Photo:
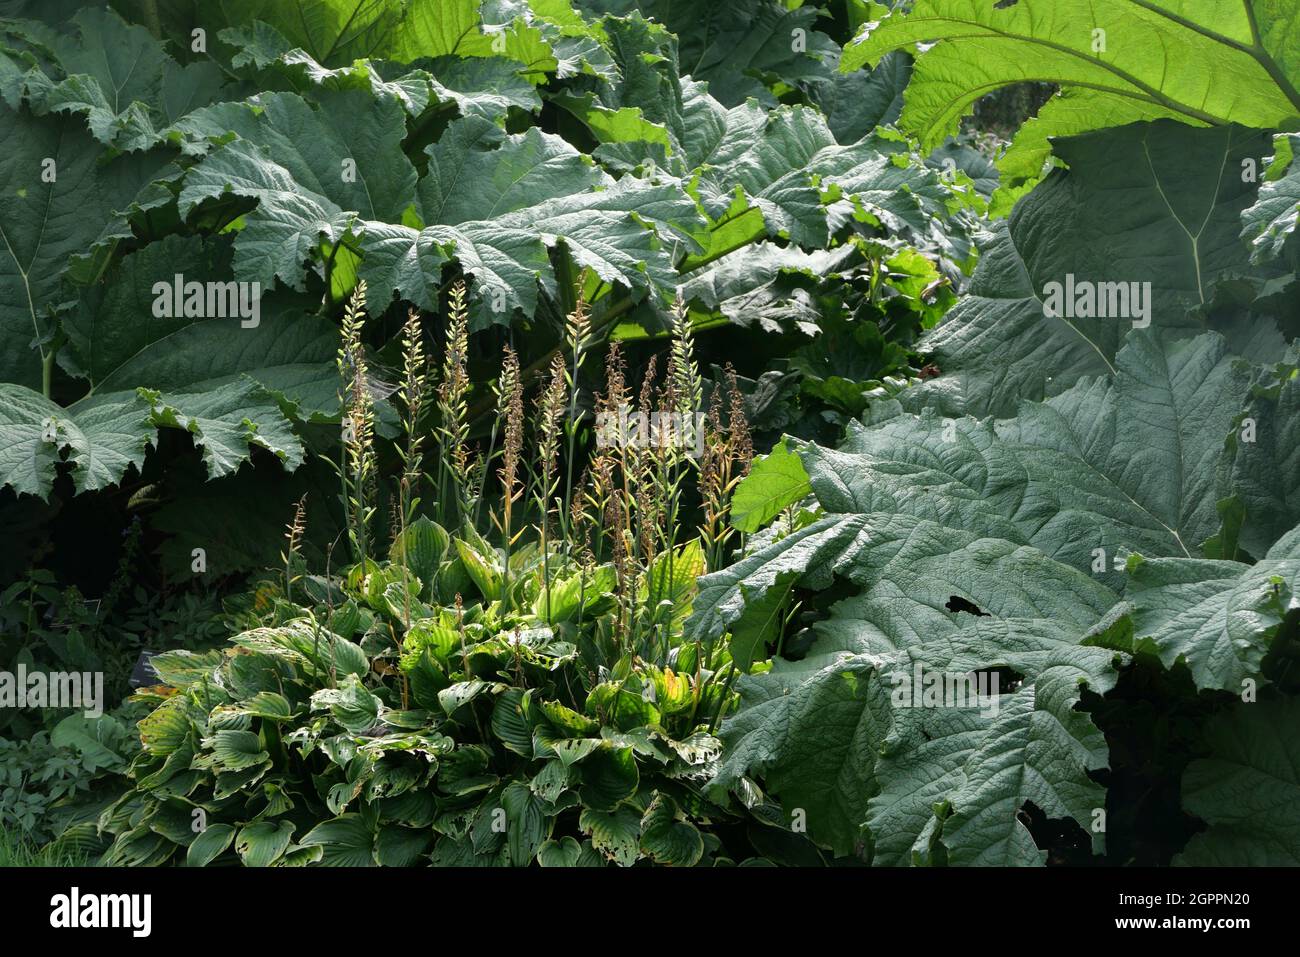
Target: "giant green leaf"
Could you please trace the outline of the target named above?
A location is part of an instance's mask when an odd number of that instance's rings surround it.
[[[506,138],[486,119],[471,117],[454,122],[429,151],[429,168],[414,192],[415,212],[422,227],[370,221],[360,223],[365,259],[360,272],[381,301],[393,292],[432,309],[442,265],[455,258],[475,281],[476,325],[506,321],[515,308],[530,314],[536,309],[540,287],[554,294],[556,285],[547,250],[561,244],[579,265],[591,268],[600,278],[639,290],[672,288],[676,275],[672,260],[677,243],[686,243],[701,224],[693,202],[677,187],[613,180],[587,164],[583,156],[561,139],[534,130]]]
[[[1240,414],[1228,442],[1227,480],[1232,493],[1243,505],[1245,514],[1239,534],[1241,547],[1256,556],[1263,554],[1282,530],[1300,523],[1300,374],[1297,370],[1295,346],[1279,367],[1281,381],[1270,381],[1274,376],[1259,376],[1253,384],[1249,400]]]
[[[1102,795],[1087,773],[1106,765],[1106,749],[1100,733],[1075,707],[1083,684],[1101,692],[1114,684],[1110,652],[1079,646],[1068,631],[1040,618],[972,619],[963,613],[911,607],[895,598],[849,600],[834,608],[831,617],[817,626],[818,639],[802,662],[778,661],[770,673],[741,679],[741,709],[722,728],[728,748],[716,785],[731,785],[742,773],[760,775],[791,815],[803,818],[811,837],[840,853],[850,853],[871,837],[877,864],[907,863],[923,835],[938,827],[950,854],[969,863],[1036,864],[1043,860],[1016,814],[1026,800],[1087,824]],[[950,678],[1008,666],[1027,680],[1013,694],[985,685],[986,698],[923,700],[914,676],[932,673]],[[896,697],[896,690],[906,683],[915,697]]]
[[[1274,139],[1274,157],[1266,172],[1266,181],[1261,184],[1257,202],[1243,212],[1243,236],[1250,240],[1253,248],[1252,261],[1261,262],[1277,258],[1292,239],[1300,222],[1300,163],[1296,163],[1296,154],[1300,149],[1300,136],[1293,134],[1279,134]]]
[[[700,7],[675,3],[670,0],[579,0],[579,6],[592,13],[628,14],[637,10],[678,36],[681,46],[681,73],[707,82],[714,96],[728,106],[737,105],[752,97],[774,103],[771,87],[780,84],[799,85],[824,78],[833,67],[838,51],[833,41],[815,29],[818,12],[813,5],[779,3],[774,0],[739,0]]]
[[[937,146],[980,97],[997,88],[1031,80],[1059,84],[1063,90],[1021,132],[1000,165],[1008,187],[1038,177],[1052,152],[1048,139],[1146,120],[1170,118],[1198,126],[1234,123],[1264,129],[1286,128],[1300,118],[1300,60],[1294,53],[1298,12],[1283,0],[1243,0],[1227,4],[1210,0],[1103,0],[1087,4],[1067,4],[1046,0],[988,3],[978,0],[923,0],[896,13],[874,3],[875,17],[845,51],[840,67],[849,71],[899,49],[919,53],[899,124],[919,137],[926,148]]]
[[[101,161],[100,150],[77,118],[36,118],[25,109],[16,112],[0,107],[0,136],[9,147],[0,153],[0,180],[4,185],[4,215],[0,231],[0,380],[41,388],[42,362],[48,355],[54,315],[77,299],[66,281],[76,258],[94,254],[96,246],[131,233],[118,213],[128,210],[166,166],[170,159],[153,151]]]
[[[1300,530],[1292,530],[1282,537],[1264,557],[1254,565],[1218,560],[1157,559],[1132,563],[1124,604],[1104,623],[1106,627],[1088,640],[1092,643],[1130,650],[1153,649],[1167,667],[1184,661],[1198,687],[1240,692],[1263,681],[1263,662],[1287,616],[1300,606]]]
[[[31,390],[18,385],[0,383],[0,486],[9,486],[19,494],[30,494],[45,498],[50,494],[63,448],[68,450],[67,461],[71,464],[73,482],[78,490],[100,489],[116,483],[130,467],[140,468],[155,431],[150,403],[133,392],[112,394],[87,401],[68,411]]]
[[[1240,215],[1255,198],[1255,184],[1243,182],[1241,160],[1259,156],[1267,147],[1263,135],[1233,127],[1197,130],[1166,121],[1089,135],[1056,144],[1072,168],[1055,172],[1018,205],[1006,222],[994,225],[967,295],[922,343],[945,375],[926,383],[916,398],[979,416],[1013,414],[1020,398],[1042,398],[1066,390],[1082,376],[1113,374],[1117,352],[1136,324],[1183,334],[1200,330],[1205,321],[1188,311],[1212,300],[1215,282],[1247,271],[1245,245],[1239,241]],[[1061,300],[1074,283],[1073,310],[1049,308],[1053,283],[1060,284]],[[1090,289],[1095,307],[1086,308]]]
[[[1297,866],[1300,862],[1300,756],[1295,728],[1300,725],[1300,701],[1290,698],[1258,703],[1241,703],[1211,721],[1206,733],[1210,754],[1191,763],[1182,780],[1183,808],[1209,823],[1209,829],[1194,836],[1174,863],[1195,866]]]
[[[221,97],[226,80],[216,63],[199,61],[183,67],[165,53],[161,44],[143,27],[126,24],[113,10],[92,8],[80,10],[72,21],[76,36],[58,35],[53,52],[64,76],[51,76],[32,70],[25,79],[27,99],[36,112],[69,112],[83,115],[90,131],[99,142],[128,151],[150,148],[164,140],[164,128],[196,107],[204,106]]]
[[[91,288],[62,324],[69,340],[59,359],[68,370],[89,380],[93,393],[100,394],[142,385],[161,390],[203,391],[227,386],[247,376],[269,390],[296,403],[300,415],[327,415],[337,407],[337,374],[334,361],[338,335],[333,323],[270,297],[257,297],[257,316],[243,318],[228,292],[240,295],[231,280],[229,243],[195,237],[168,237],[123,258],[104,283]],[[183,283],[216,284],[218,310],[229,316],[209,315],[206,299],[200,316],[175,315],[172,300],[177,275]],[[168,309],[157,309],[161,297]]]

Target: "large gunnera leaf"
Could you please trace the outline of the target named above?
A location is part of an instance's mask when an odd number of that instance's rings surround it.
[[[1244,693],[1265,682],[1263,663],[1286,618],[1300,607],[1300,527],[1285,534],[1261,560],[1252,565],[1229,561],[1182,559],[1130,559],[1125,599],[1086,642],[1131,651],[1151,650],[1168,666],[1185,663],[1198,687]]]
[[[168,237],[123,258],[106,282],[90,288],[62,323],[69,342],[59,357],[67,370],[89,381],[95,395],[142,386],[168,391],[198,392],[219,388],[247,377],[296,404],[299,417],[326,417],[337,413],[337,329],[328,319],[279,302],[275,296],[264,298],[232,281],[230,243],[222,239]],[[199,283],[206,290],[200,316],[185,315],[184,295],[177,301],[177,276],[182,284]],[[257,307],[251,317],[240,314],[244,306]],[[208,301],[216,307],[210,315]]]
[[[1184,660],[1200,688],[1241,691],[1245,680],[1268,684],[1267,656],[1296,604],[1295,531],[1281,538],[1259,564],[1206,559],[1201,544],[1213,540],[1216,555],[1230,552],[1230,449],[1257,375],[1216,333],[1181,341],[1146,330],[1131,336],[1115,358],[1115,375],[1081,379],[1071,390],[1045,402],[1021,402],[1017,418],[1003,420],[947,419],[878,405],[838,451],[795,445],[807,481],[785,481],[783,493],[755,471],[775,499],[761,506],[767,516],[810,493],[822,517],[792,531],[769,530],[732,567],[704,577],[686,635],[709,643],[729,636],[733,659],[745,669],[779,643],[785,608],[834,586],[856,592],[813,625],[814,641],[795,661],[779,657],[740,680],[741,707],[721,730],[728,748],[716,785],[731,788],[752,775],[779,797],[788,814],[803,813],[811,837],[838,852],[870,851],[876,863],[1032,864],[1046,859],[1023,822],[1027,808],[1055,819],[1072,818],[1100,854],[1104,796],[1094,777],[1108,762],[1105,740],[1082,709],[1084,689],[1104,695],[1125,655],[1154,653],[1170,668]],[[900,702],[895,692],[923,685],[925,672],[960,685],[971,675],[1003,680],[997,700]],[[1270,464],[1257,481],[1291,493],[1298,477]],[[1271,542],[1282,530],[1266,524],[1257,533]]]
[[[149,186],[170,163],[170,157],[152,151],[105,159],[78,117],[34,117],[25,107],[17,110],[0,107],[0,138],[6,145],[0,152],[0,179],[5,194],[0,225],[0,380],[40,388],[56,314],[69,306],[78,297],[67,283],[78,262],[95,253],[96,245],[132,234],[120,214],[136,203],[155,205],[161,200]]]
[[[1296,154],[1300,149],[1300,134],[1279,134],[1274,139],[1274,154],[1266,172],[1266,181],[1260,186],[1258,201],[1243,213],[1243,236],[1252,243],[1252,260],[1259,263],[1278,258],[1289,245],[1294,250],[1297,244],[1294,239],[1300,220],[1300,164],[1296,160]]]
[[[63,450],[67,449],[73,480],[78,490],[94,490],[115,483],[130,466],[140,467],[154,433],[149,402],[134,393],[121,393],[86,402],[76,410],[66,410],[33,391],[17,384],[0,384],[0,486],[9,486],[17,493],[48,497]]]
[[[1245,512],[1239,533],[1239,545],[1252,556],[1259,556],[1269,548],[1280,530],[1300,523],[1300,348],[1293,344],[1282,362],[1255,377],[1247,404],[1241,413],[1228,443],[1227,481],[1234,497],[1242,503]]]
[[[1195,835],[1174,863],[1195,866],[1300,866],[1300,734],[1300,700],[1289,698],[1266,702],[1236,704],[1231,711],[1212,720],[1207,731],[1210,756],[1193,762],[1182,777],[1183,807],[1209,824],[1209,830]]]
[[[731,0],[727,3],[688,5],[666,0],[577,0],[577,5],[589,13],[625,15],[637,12],[661,24],[678,37],[681,51],[680,73],[708,83],[712,95],[727,106],[735,106],[752,97],[774,105],[775,99],[769,87],[781,83],[800,87],[826,79],[838,60],[838,48],[830,38],[816,30],[818,11],[814,5],[787,4],[769,0]]]
[[[1234,127],[1198,130],[1166,121],[1088,135],[1056,144],[1072,168],[1056,171],[1018,205],[1006,222],[993,225],[968,294],[922,343],[945,374],[914,394],[912,399],[979,416],[1013,414],[1020,398],[1040,399],[1069,389],[1081,376],[1114,374],[1118,350],[1133,329],[1148,327],[1183,334],[1204,329],[1204,319],[1188,311],[1210,302],[1216,282],[1248,272],[1247,248],[1240,239],[1242,211],[1256,200],[1256,184],[1242,181],[1241,162],[1267,153],[1268,141],[1263,134]]]
[[[507,322],[515,309],[533,314],[542,288],[553,295],[558,288],[547,250],[561,244],[579,265],[590,268],[601,279],[622,284],[637,292],[669,291],[677,281],[673,258],[679,247],[698,248],[691,236],[704,226],[692,200],[675,185],[657,185],[628,178],[615,182],[564,140],[533,128],[521,135],[505,136],[495,125],[477,116],[456,120],[428,151],[428,169],[408,198],[412,211],[401,220],[358,222],[365,258],[360,271],[374,295],[385,298],[393,293],[433,309],[442,267],[454,259],[475,279],[476,326]]]
[[[583,120],[602,143],[595,155],[611,166],[678,181],[698,199],[709,219],[708,235],[699,237],[708,261],[764,236],[779,237],[809,248],[821,248],[850,216],[943,248],[956,259],[965,260],[971,254],[965,228],[950,216],[961,200],[954,188],[918,161],[910,162],[901,144],[866,134],[843,146],[818,110],[800,106],[766,109],[752,99],[729,107],[713,95],[708,84],[679,76],[676,40],[642,20],[604,21],[620,76],[585,98],[566,98],[559,101]]]
[[[1028,544],[1117,588],[1125,581],[1120,556],[1129,550],[1149,556],[1201,557],[1201,545],[1220,531],[1219,501],[1230,493],[1220,466],[1227,438],[1246,405],[1248,374],[1217,333],[1162,346],[1149,331],[1132,335],[1116,358],[1116,378],[1084,379],[1068,392],[1042,403],[1022,402],[1019,417],[998,422],[945,418],[928,410],[920,415],[898,414],[868,427],[853,423],[847,440],[838,451],[809,445],[800,450],[816,500],[831,511],[899,512]],[[1300,474],[1273,467],[1259,470],[1258,481],[1283,496],[1300,484]]]
[[[1040,176],[1053,151],[1049,139],[1142,121],[1169,118],[1197,126],[1231,123],[1262,129],[1290,129],[1300,117],[1300,55],[1296,54],[1300,12],[1289,0],[1097,0],[1084,4],[1039,0],[995,3],[984,0],[924,0],[894,12],[872,3],[874,16],[844,53],[841,68],[849,71],[900,49],[918,54],[899,124],[931,149],[956,130],[958,122],[981,96],[997,88],[1030,80],[1058,84],[1062,90],[1022,129],[1000,165],[1006,185],[1013,187]]]
[[[48,498],[61,462],[67,462],[76,491],[101,489],[117,483],[131,466],[139,470],[158,427],[182,428],[192,434],[211,478],[231,474],[248,458],[254,445],[266,449],[292,470],[302,464],[305,451],[275,399],[253,381],[235,379],[201,393],[181,392],[164,394],[146,389],[92,394],[64,409],[33,390],[14,384],[0,384],[0,486],[10,486],[18,493]]]
[[[218,64],[205,59],[183,66],[171,58],[149,31],[140,26],[128,25],[113,10],[92,8],[80,10],[72,20],[74,35],[58,34],[52,51],[60,69],[51,76],[37,68],[27,71],[22,82],[28,102],[37,113],[59,112],[81,114],[93,136],[104,145],[128,151],[147,149],[164,142],[166,128],[184,115],[221,97],[226,80]]]
[[[741,709],[722,729],[727,752],[715,785],[730,786],[743,775],[760,775],[792,816],[801,815],[811,837],[842,854],[872,846],[874,863],[895,864],[928,859],[939,834],[953,863],[1037,865],[1044,859],[1016,814],[1027,800],[1053,817],[1073,817],[1085,827],[1104,797],[1087,773],[1107,766],[1105,741],[1084,713],[1073,710],[1085,685],[1101,693],[1113,685],[1112,654],[1071,642],[1069,632],[1042,618],[972,619],[968,614],[908,606],[900,594],[891,590],[879,599],[868,596],[841,602],[816,629],[819,638],[800,662],[778,661],[769,673],[740,679]],[[1021,684],[994,686],[989,675],[999,667],[1013,670]]]

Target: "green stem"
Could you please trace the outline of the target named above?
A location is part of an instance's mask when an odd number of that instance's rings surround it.
[[[56,352],[52,349],[44,355],[42,361],[42,394],[48,400],[51,396],[51,391],[53,371]]]

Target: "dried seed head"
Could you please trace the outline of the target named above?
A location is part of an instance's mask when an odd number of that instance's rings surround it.
[[[506,344],[498,390],[498,414],[504,422],[504,431],[502,463],[498,473],[506,498],[506,510],[518,495],[518,468],[523,445],[524,415],[520,367],[518,357],[512,347]]]

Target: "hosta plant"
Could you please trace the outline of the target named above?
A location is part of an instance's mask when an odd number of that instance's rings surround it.
[[[343,399],[351,427],[338,470],[349,506],[351,560],[325,574],[309,574],[298,551],[310,508],[300,507],[287,532],[283,576],[266,584],[263,623],[233,636],[229,648],[206,653],[170,652],[153,659],[162,682],[141,694],[155,706],[139,727],[144,749],[131,766],[132,789],[98,821],[115,839],[104,860],[114,863],[374,864],[711,865],[753,856],[745,824],[783,847],[802,839],[773,825],[776,815],[758,794],[715,800],[702,789],[717,769],[721,746],[714,731],[734,700],[735,669],[723,642],[684,640],[681,628],[705,569],[723,567],[734,543],[725,519],[751,454],[737,392],[705,405],[684,315],[661,381],[647,375],[638,407],[658,431],[618,432],[632,396],[615,349],[599,406],[610,414],[584,474],[569,477],[558,468],[572,370],[581,364],[586,319],[581,308],[571,321],[576,348],[569,365],[557,362],[528,416],[516,359],[507,352],[498,382],[497,449],[488,452],[466,445],[464,342],[468,320],[462,290],[455,290],[451,310],[452,341],[435,377],[419,347],[419,316],[409,318],[402,400],[405,439],[391,530],[382,548],[374,507],[373,442],[365,388],[348,386]],[[349,310],[340,365],[363,384],[355,336],[363,319],[359,293]],[[681,411],[701,407],[699,447],[682,443]],[[421,512],[421,495],[436,488],[443,525]],[[688,491],[703,501],[698,529],[683,503]],[[422,426],[430,404],[443,416],[432,436]]]

